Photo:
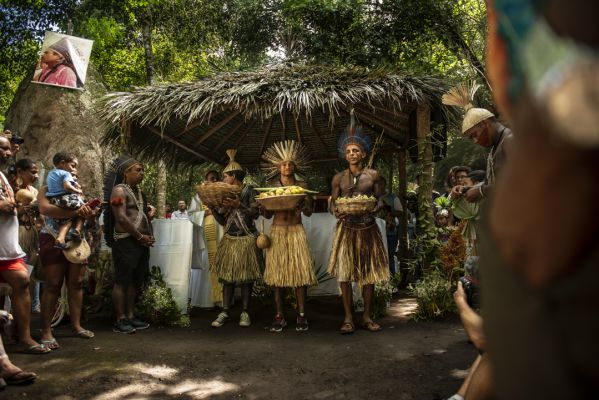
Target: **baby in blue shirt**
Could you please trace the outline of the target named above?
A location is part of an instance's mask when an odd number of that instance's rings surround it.
[[[55,168],[48,173],[47,180],[47,191],[46,196],[52,204],[65,209],[76,210],[85,204],[82,190],[76,179],[78,162],[77,158],[73,153],[63,152],[57,152],[53,158],[53,163]],[[75,217],[75,218],[63,220],[58,220],[59,226],[54,246],[63,249],[67,248],[66,241],[66,235],[74,224],[75,235],[71,238],[76,241],[81,241],[83,224],[85,222],[83,218]]]

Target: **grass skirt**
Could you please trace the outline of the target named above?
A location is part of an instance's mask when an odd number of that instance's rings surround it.
[[[338,278],[340,282],[354,281],[361,285],[380,283],[387,281],[389,277],[388,257],[376,222],[364,224],[355,224],[345,221],[340,221],[337,225],[332,251],[329,259],[328,270],[329,274]]]
[[[248,283],[260,279],[263,265],[262,251],[257,248],[256,243],[256,237],[252,235],[238,236],[233,236],[225,234],[219,243],[214,264],[210,266],[212,272],[216,274],[221,282],[228,283]]]
[[[271,242],[271,247],[267,250],[266,261],[266,267],[264,275],[264,280],[267,285],[278,287],[298,287],[317,284],[317,280],[314,272],[314,261],[310,252],[306,234],[302,224],[290,226],[283,226],[273,225],[270,232]]]

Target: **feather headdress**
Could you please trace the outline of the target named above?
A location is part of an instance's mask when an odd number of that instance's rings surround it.
[[[358,145],[366,153],[370,151],[372,147],[372,142],[370,138],[364,131],[362,126],[356,124],[355,116],[353,110],[352,110],[350,114],[350,123],[345,129],[338,141],[338,153],[340,158],[345,158],[345,150],[348,145],[353,144]]]
[[[229,162],[225,168],[224,168],[223,172],[238,171],[243,171],[243,169],[239,163],[235,161],[235,156],[238,150],[234,149],[229,149],[225,151],[229,158]]]
[[[444,105],[457,106],[463,108],[465,112],[464,118],[462,124],[462,133],[464,133],[471,128],[483,121],[494,116],[491,112],[483,108],[475,108],[472,104],[476,93],[480,86],[479,84],[474,81],[470,82],[464,82],[451,89],[441,97]]]
[[[261,166],[262,170],[267,173],[267,179],[270,179],[278,173],[280,164],[284,162],[294,162],[296,172],[302,175],[309,169],[310,157],[307,148],[300,143],[293,140],[288,140],[286,141],[276,142],[266,150],[262,157],[264,161]]]

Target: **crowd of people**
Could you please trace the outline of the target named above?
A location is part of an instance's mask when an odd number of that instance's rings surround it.
[[[471,302],[463,280],[459,282],[453,298],[467,334],[479,352],[464,382],[451,400],[501,398],[595,398],[599,393],[599,364],[595,361],[599,323],[596,310],[598,213],[590,199],[596,198],[599,169],[597,163],[598,36],[592,20],[599,10],[597,4],[564,1],[540,2],[521,0],[515,9],[511,1],[488,1],[489,46],[488,74],[502,118],[472,104],[477,85],[459,85],[442,98],[446,105],[464,107],[462,134],[489,151],[486,170],[473,170],[466,166],[452,167],[447,179],[447,191],[436,204],[435,219],[439,228],[460,224],[468,246],[467,273],[481,282],[482,315]],[[77,156],[59,152],[54,158],[55,166],[43,188],[36,193],[37,166],[30,159],[18,160],[10,170],[6,163],[17,154],[22,140],[16,135],[0,136],[1,185],[0,206],[0,279],[11,288],[12,311],[20,350],[32,354],[48,354],[59,347],[49,323],[63,280],[67,284],[72,332],[82,339],[93,339],[94,333],[81,326],[82,283],[86,251],[82,221],[91,226],[97,220],[96,199],[85,199],[77,181]],[[301,217],[311,213],[309,197],[294,209],[270,211],[257,204],[252,186],[244,184],[245,171],[231,153],[221,181],[239,188],[239,196],[226,197],[221,204],[202,207],[224,231],[208,264],[222,286],[222,310],[211,325],[218,329],[232,318],[230,307],[236,285],[241,288],[240,327],[251,326],[250,301],[253,284],[260,279],[274,288],[276,311],[270,331],[281,332],[287,325],[281,289],[291,286],[297,295],[296,330],[307,331],[306,288],[315,283],[313,264]],[[363,162],[372,145],[357,125],[351,124],[339,139],[338,150],[349,166],[332,178],[331,212],[338,218],[327,271],[340,282],[344,314],[340,332],[349,335],[355,331],[352,309],[352,282],[359,283],[365,303],[361,322],[364,329],[377,333],[381,328],[372,318],[373,285],[387,280],[394,267],[383,240],[396,247],[396,231],[390,228],[401,209],[395,197],[384,194],[385,181]],[[139,291],[148,275],[150,247],[154,244],[150,209],[140,187],[144,172],[143,164],[125,154],[113,161],[105,183],[104,236],[111,249],[114,272],[113,299],[116,319],[113,331],[128,334],[150,326],[134,314]],[[272,186],[306,186],[296,174],[302,171],[308,158],[301,144],[289,140],[266,151],[263,162]],[[37,376],[12,364],[0,340],[0,386],[34,381]],[[378,199],[374,211],[360,215],[345,215],[334,200],[357,195],[371,195]],[[264,258],[256,242],[258,215],[273,219],[270,247]],[[40,298],[27,269],[38,261],[43,265],[44,283]],[[40,303],[42,335],[39,343],[30,336],[30,317]],[[417,230],[413,193],[407,197],[408,229]],[[374,215],[383,209],[389,226],[385,239],[377,227]],[[179,202],[170,219],[189,218],[186,202]],[[8,324],[12,316],[0,310],[0,324]],[[221,177],[213,170],[205,178],[213,183]],[[440,229],[439,240],[447,238]],[[528,59],[539,60],[532,67]]]

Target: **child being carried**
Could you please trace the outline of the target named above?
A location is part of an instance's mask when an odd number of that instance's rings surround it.
[[[77,171],[78,161],[76,157],[73,153],[63,152],[59,152],[54,155],[53,160],[54,168],[48,173],[47,180],[47,191],[46,196],[50,203],[64,209],[76,210],[85,204],[83,192],[77,181]],[[82,240],[82,230],[85,219],[78,217],[69,219],[57,220],[59,224],[58,233],[55,239],[55,247],[63,249],[67,248],[66,241],[66,236],[74,223],[74,234],[70,236],[73,240],[78,242]]]

